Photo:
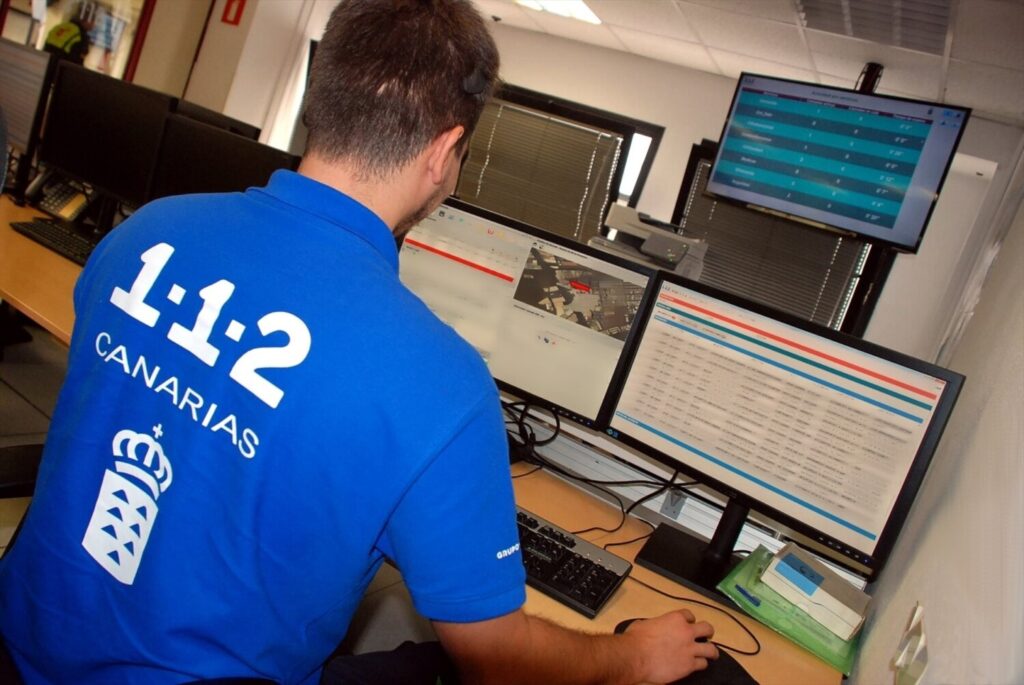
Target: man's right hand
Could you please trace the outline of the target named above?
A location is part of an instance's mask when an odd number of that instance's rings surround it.
[[[705,621],[697,622],[690,610],[682,609],[655,618],[635,621],[626,629],[625,637],[635,641],[637,652],[642,655],[642,669],[648,681],[656,683],[673,682],[693,672],[706,669],[709,660],[719,658],[718,648],[708,640],[714,635],[714,628]]]
[[[634,622],[623,635],[589,635],[563,628],[519,611],[498,618],[472,623],[433,623],[444,648],[457,666],[465,682],[477,683],[606,683],[610,684],[665,683],[676,681],[695,671],[707,668],[708,660],[718,657],[718,648],[706,641],[715,633],[710,623],[696,621],[690,610],[678,610],[655,618]]]

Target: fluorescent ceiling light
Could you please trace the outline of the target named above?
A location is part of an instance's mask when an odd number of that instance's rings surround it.
[[[591,24],[600,25],[601,21],[586,4],[583,0],[515,0],[522,6],[539,11],[546,11],[564,17],[580,20]]]

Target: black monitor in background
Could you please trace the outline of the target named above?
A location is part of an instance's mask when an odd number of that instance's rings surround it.
[[[261,132],[260,128],[215,111],[185,100],[178,100],[174,111],[178,114],[236,134],[252,140],[258,140]]]
[[[156,161],[166,118],[174,98],[62,61],[58,67],[39,151],[39,160],[48,167],[88,184],[106,197],[136,207],[146,201],[150,177]]]
[[[971,112],[968,108],[867,93],[743,72],[739,78],[706,190],[717,196],[844,231],[909,252],[916,253]]]
[[[735,543],[751,509],[811,540],[810,547],[859,574],[872,578],[883,568],[927,470],[964,380],[959,374],[820,326],[768,310],[678,276],[662,273],[633,356],[624,371],[608,422],[607,434],[706,484],[729,500],[710,545],[671,526],[661,525],[637,557],[637,563],[710,594],[729,568]]]
[[[612,381],[645,303],[652,272],[633,263],[450,198],[405,237],[400,256],[400,279],[434,311],[479,351],[500,387],[518,397],[584,425],[595,426]]]
[[[20,196],[27,181],[42,121],[52,73],[53,55],[0,37],[0,108],[4,113],[7,124],[8,144],[20,155],[18,173],[12,185],[16,196]]]
[[[255,186],[265,185],[273,171],[284,168],[295,170],[300,158],[272,147],[176,114],[167,116],[163,139],[154,171],[149,199],[182,194],[239,191]]]

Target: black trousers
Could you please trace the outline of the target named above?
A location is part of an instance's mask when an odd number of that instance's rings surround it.
[[[327,662],[321,677],[320,685],[458,685],[458,678],[452,663],[438,642],[415,643],[407,641],[394,650],[357,655],[339,656]]]

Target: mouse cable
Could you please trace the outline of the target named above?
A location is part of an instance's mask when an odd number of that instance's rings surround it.
[[[658,486],[656,490],[636,500],[627,508],[623,507],[620,499],[620,512],[621,516],[618,524],[613,528],[606,528],[599,526],[595,526],[571,532],[575,535],[581,535],[586,533],[598,531],[608,533],[613,533],[618,531],[624,526],[630,512],[638,505],[663,493],[669,487],[667,484]]]
[[[630,575],[628,579],[668,598],[687,603],[699,605],[719,612],[725,615],[735,622],[753,641],[756,646],[753,651],[745,650],[713,641],[709,641],[718,647],[743,656],[756,656],[761,652],[762,647],[760,642],[749,628],[730,611],[714,604],[690,598],[674,595],[659,589]]]
[[[539,465],[535,465],[530,471],[521,474],[510,476],[513,480],[526,477],[535,473],[542,470],[543,466]]]
[[[573,531],[574,534],[579,535],[590,532],[597,531],[612,533],[616,532],[624,526],[630,514],[640,505],[670,490],[675,491],[684,490],[689,487],[698,484],[695,480],[687,483],[675,483],[674,481],[679,472],[676,470],[668,481],[657,486],[656,490],[636,500],[627,508],[621,509],[621,518],[619,522],[615,527],[610,529],[596,526],[577,531]],[[640,520],[653,528],[653,524],[641,518]],[[653,483],[649,486],[654,487]]]
[[[603,549],[607,550],[611,547],[622,546],[627,545],[650,538],[654,532],[655,526],[641,517],[641,521],[651,526],[652,530],[646,534],[632,539],[618,542],[611,542],[603,545]]]

